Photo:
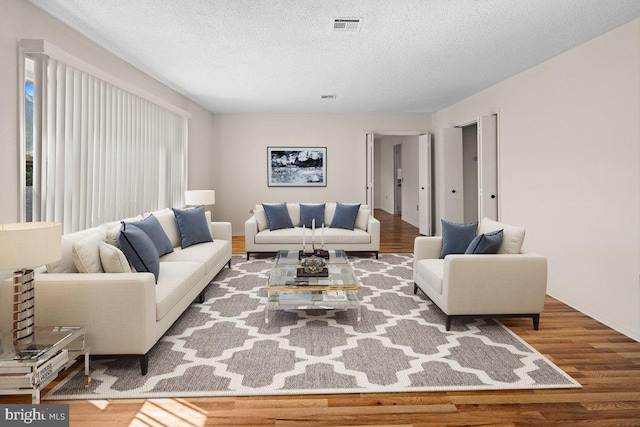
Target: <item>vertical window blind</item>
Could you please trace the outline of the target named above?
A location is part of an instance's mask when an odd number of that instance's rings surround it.
[[[182,206],[187,176],[187,138],[188,118],[46,55],[34,55],[36,64],[34,91],[33,221],[57,221],[63,223],[63,232],[68,233],[164,207]]]

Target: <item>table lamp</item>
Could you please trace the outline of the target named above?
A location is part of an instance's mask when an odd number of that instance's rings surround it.
[[[60,259],[62,254],[62,228],[60,223],[52,222],[27,222],[23,223],[0,224],[0,270],[14,270],[13,279],[14,286],[13,299],[13,340],[16,345],[27,341],[34,335],[35,305],[34,272],[31,268],[41,266]]]
[[[211,205],[215,204],[215,190],[189,190],[185,192],[185,204],[190,206]]]

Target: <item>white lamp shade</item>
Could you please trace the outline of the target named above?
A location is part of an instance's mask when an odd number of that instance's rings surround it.
[[[62,228],[60,223],[52,222],[27,222],[23,223],[0,224],[0,270],[13,270],[41,266],[60,259],[62,255]]]
[[[215,190],[191,190],[189,191],[185,191],[185,204],[193,206],[206,205],[211,205],[215,204]]]

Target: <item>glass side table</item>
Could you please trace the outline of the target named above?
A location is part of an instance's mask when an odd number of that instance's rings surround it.
[[[0,332],[0,394],[32,394],[32,404],[40,404],[40,392],[64,370],[71,366],[80,355],[84,356],[85,387],[89,385],[89,360],[90,348],[86,345],[85,330],[84,326],[76,327],[46,326],[48,327],[35,327],[35,334],[23,343],[14,344],[12,330]]]

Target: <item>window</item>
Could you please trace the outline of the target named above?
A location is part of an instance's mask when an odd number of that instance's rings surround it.
[[[64,234],[168,206],[182,206],[187,174],[187,117],[44,53],[27,52],[25,56],[24,149],[25,190],[24,194],[25,220],[62,222]]]
[[[25,192],[24,203],[25,221],[30,222],[33,220],[32,215],[32,201],[33,179],[33,98],[34,94],[33,69],[33,59],[26,57],[25,62],[24,101],[24,132],[25,138],[24,143],[25,145],[24,150]]]

